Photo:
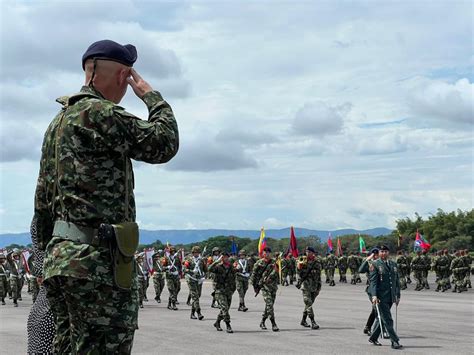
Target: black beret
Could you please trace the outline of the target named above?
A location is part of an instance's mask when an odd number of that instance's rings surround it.
[[[130,44],[122,45],[113,41],[109,40],[102,40],[91,44],[84,54],[82,58],[82,66],[85,70],[85,63],[87,59],[93,58],[110,60],[118,62],[127,66],[132,67],[134,63],[137,59],[137,51],[135,47]]]
[[[379,248],[375,247],[371,249],[370,253],[373,254],[378,254],[379,252]]]
[[[312,247],[309,246],[306,248],[306,252],[307,251],[314,253],[315,253],[315,249]]]
[[[389,249],[386,245],[382,245],[380,249],[380,250],[385,251],[389,251]]]
[[[271,248],[269,247],[265,247],[263,250],[263,251],[270,252],[271,252]]]

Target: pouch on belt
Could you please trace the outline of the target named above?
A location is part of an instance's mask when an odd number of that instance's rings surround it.
[[[116,249],[113,254],[114,277],[116,285],[120,288],[125,289],[130,289],[132,284],[132,279],[134,268],[135,268],[134,255],[139,243],[139,232],[137,223],[133,222],[124,222],[122,223],[113,225],[116,244]]]

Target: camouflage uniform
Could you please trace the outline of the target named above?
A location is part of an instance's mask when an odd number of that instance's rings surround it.
[[[411,265],[413,258],[409,253],[405,253],[405,254],[407,261],[408,265],[407,267],[406,274],[407,284],[411,284],[412,283],[411,278],[411,274],[412,270]]]
[[[217,299],[216,301],[215,294],[216,284],[214,278],[215,274],[214,276],[213,272],[209,271],[209,277],[212,281],[213,292],[211,293],[212,299],[211,307],[214,308],[219,308],[216,305]],[[208,265],[210,265],[221,257],[221,252],[219,248],[215,246],[212,250],[212,256],[208,256]]]
[[[19,264],[19,260],[14,259],[15,255],[19,256],[19,251],[14,251],[13,254],[7,255],[7,260],[9,267],[10,274],[9,279],[9,286],[13,301],[15,307],[19,307],[17,301],[21,299],[21,280],[22,276],[21,271]]]
[[[405,290],[407,287],[407,278],[406,280],[407,274],[408,262],[406,256],[401,252],[399,252],[399,253],[396,260],[399,275],[400,279],[400,286],[401,290]]]
[[[146,286],[145,271],[143,267],[143,264],[144,256],[141,252],[136,258],[137,276],[138,287],[139,299],[139,307],[143,309],[143,301],[145,297],[146,290]]]
[[[340,277],[339,282],[346,283],[347,283],[347,279],[346,276],[348,265],[348,261],[346,256],[343,255],[338,258],[338,268]]]
[[[141,96],[149,111],[148,121],[141,120],[105,98],[91,86],[84,86],[80,92],[70,97],[62,97],[57,100],[63,107],[48,127],[44,139],[35,199],[35,217],[38,221],[38,239],[40,249],[46,248],[44,264],[44,275],[49,301],[56,320],[55,353],[84,353],[93,352],[130,353],[137,324],[138,304],[138,293],[135,270],[132,276],[132,285],[129,290],[119,288],[114,281],[113,261],[109,241],[85,243],[73,241],[64,236],[53,235],[54,221],[67,221],[69,225],[87,228],[97,237],[97,230],[102,223],[110,225],[135,220],[136,215],[133,191],[134,185],[131,159],[157,164],[169,161],[178,151],[178,133],[176,121],[170,107],[156,90]]]
[[[459,250],[456,254],[456,256],[451,263],[450,268],[452,272],[453,276],[453,282],[455,287],[452,292],[456,292],[460,293],[467,290],[464,285],[464,280],[466,271],[469,271],[460,253]]]
[[[248,309],[245,305],[245,296],[248,289],[249,283],[249,278],[252,271],[252,266],[249,260],[246,256],[245,250],[241,250],[239,253],[239,259],[234,263],[234,267],[237,271],[236,278],[236,286],[239,296],[239,306],[238,311],[246,312]]]
[[[428,282],[428,277],[429,271],[431,268],[431,259],[426,250],[425,249],[422,253],[423,266],[422,273],[422,283],[424,288],[426,289],[430,289]]]
[[[352,254],[348,257],[348,266],[351,272],[351,284],[356,284],[358,279],[360,279],[360,277],[358,271],[359,267],[360,267],[358,258],[356,255]]]
[[[446,275],[447,281],[447,289],[451,289],[451,281],[452,271],[450,267],[451,264],[455,257],[454,255],[450,254],[448,250],[446,248],[444,251],[444,255],[447,257],[449,266],[447,272],[447,277]]]
[[[416,256],[413,259],[411,263],[411,269],[413,270],[416,283],[415,291],[419,291],[424,288],[423,279],[423,271],[425,267],[423,258],[421,257],[421,253],[422,252],[418,251]]]
[[[337,257],[330,253],[326,258],[326,269],[327,275],[329,278],[329,286],[335,286],[334,276],[335,272],[335,268],[337,267],[337,261],[338,263]]]
[[[450,267],[449,262],[449,258],[441,252],[436,258],[433,258],[433,271],[435,271],[437,279],[437,287],[436,291],[439,292],[440,289],[444,293],[448,288],[447,281],[448,283],[449,276],[448,272]]]
[[[203,319],[199,302],[200,296],[201,298],[202,286],[205,276],[207,270],[207,266],[206,262],[202,258],[200,254],[201,251],[199,247],[195,246],[191,249],[193,254],[188,256],[185,260],[183,265],[183,269],[190,293],[192,301],[191,315],[190,318],[192,319],[196,319],[195,312],[197,313],[199,320]]]
[[[233,294],[236,288],[236,275],[237,271],[226,257],[230,256],[225,252],[226,256],[213,262],[209,267],[209,271],[213,273],[215,285],[215,295],[220,311],[214,324],[217,330],[221,332],[220,323],[222,319],[226,324],[228,333],[232,333],[233,331],[230,325],[230,316],[229,311],[231,304]]]
[[[275,332],[279,330],[275,322],[274,307],[279,281],[278,267],[274,259],[270,256],[268,259],[262,258],[255,263],[251,276],[251,282],[256,293],[261,290],[265,304],[265,308],[260,326],[262,329],[266,329],[265,322],[267,318],[270,318],[272,324],[272,328]]]
[[[0,298],[2,305],[5,305],[5,297],[7,296],[8,288],[8,283],[9,271],[7,267],[5,262],[6,258],[4,254],[0,254]]]
[[[296,287],[302,289],[304,305],[303,317],[300,324],[305,327],[311,327],[306,321],[306,318],[309,317],[311,321],[311,325],[312,329],[318,329],[319,325],[315,321],[314,311],[312,306],[321,289],[321,274],[322,266],[321,259],[314,255],[314,248],[310,257],[308,256],[301,257],[298,261],[297,267],[299,275],[299,280]]]
[[[169,294],[168,304],[167,308],[171,310],[179,310],[176,306],[177,298],[178,293],[180,289],[180,282],[181,262],[175,250],[172,246],[169,251],[169,255],[167,255],[162,258],[162,264],[166,272],[166,282]]]
[[[290,273],[290,264],[291,262],[289,257],[288,255],[281,259],[281,268],[282,268],[281,272],[282,276],[281,285],[284,286],[288,286],[289,284],[288,277]]]
[[[463,251],[463,253],[462,257],[466,267],[467,268],[464,279],[464,288],[472,288],[471,280],[470,279],[471,269],[472,259],[468,252],[468,250],[467,249]]]
[[[293,284],[295,281],[296,283],[296,259],[292,256],[294,255],[290,255],[289,262],[289,272],[290,284]]]
[[[159,250],[158,252],[153,254],[152,258],[153,262],[153,271],[154,269],[153,277],[153,281],[155,293],[155,299],[157,303],[161,303],[161,294],[164,288],[165,284],[165,273],[161,264],[160,260],[161,254]]]

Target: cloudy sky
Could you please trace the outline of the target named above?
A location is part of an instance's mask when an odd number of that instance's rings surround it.
[[[471,1],[340,1],[192,1],[170,2],[146,1],[5,1],[1,1],[0,112],[0,233],[27,231],[30,223],[43,133],[59,108],[54,98],[78,92],[83,82],[81,55],[91,43],[102,38],[135,45],[139,52],[136,69],[172,105],[180,128],[181,150],[170,164],[153,166],[135,162],[138,219],[143,229],[243,228],[252,229],[294,226],[319,229],[394,227],[396,220],[419,213],[425,217],[441,208],[447,211],[473,208],[473,111],[474,93],[473,6]],[[146,106],[130,90],[121,104],[134,114],[146,118]]]

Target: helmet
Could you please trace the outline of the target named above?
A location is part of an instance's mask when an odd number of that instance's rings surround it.
[[[215,247],[212,249],[212,253],[216,252],[220,252],[220,248],[219,247]]]
[[[200,247],[198,246],[193,246],[191,250],[192,253],[200,253],[201,251]]]
[[[239,251],[239,255],[246,255],[246,251],[243,249]]]
[[[175,251],[176,251],[176,248],[174,246],[170,246],[169,249],[170,252]]]

